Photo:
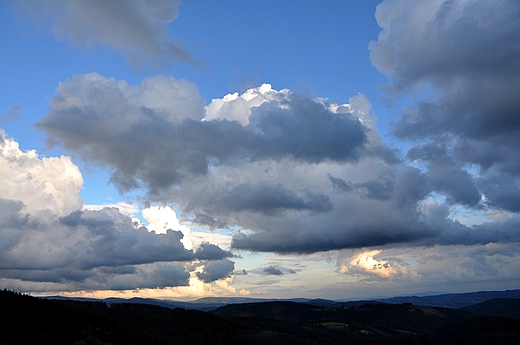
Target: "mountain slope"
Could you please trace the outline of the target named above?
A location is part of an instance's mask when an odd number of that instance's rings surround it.
[[[461,308],[461,310],[472,312],[478,314],[489,316],[505,317],[512,318],[520,319],[520,299],[502,298],[498,298],[490,300],[467,307]]]
[[[438,330],[429,336],[429,340],[431,344],[461,344],[484,345],[516,345],[520,344],[520,320],[508,318],[490,317],[481,317],[479,318],[467,319],[456,323],[450,324]]]
[[[313,305],[290,302],[266,302],[264,303],[228,305],[214,310],[213,314],[226,317],[245,318],[266,318],[313,324],[332,322],[345,323],[343,324],[362,328],[366,326],[374,328],[384,332],[399,330],[415,333],[428,333],[454,322],[475,317],[474,313],[457,310],[440,308],[419,308],[409,304],[400,305],[367,303],[356,307],[342,307],[338,308],[320,307]]]

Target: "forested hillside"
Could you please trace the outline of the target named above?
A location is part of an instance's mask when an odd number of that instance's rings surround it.
[[[0,294],[0,310],[4,318],[0,344],[40,344],[44,343],[81,345],[136,344],[376,344],[520,344],[520,319],[483,316],[470,311],[441,308],[423,308],[408,304],[377,304],[371,303],[350,307],[326,307],[294,302],[272,302],[233,304],[219,308],[210,313],[196,310],[172,309],[152,305],[125,303],[108,305],[102,302],[93,302],[65,300],[47,300],[4,290]]]

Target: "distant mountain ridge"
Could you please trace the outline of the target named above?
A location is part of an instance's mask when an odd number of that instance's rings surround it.
[[[338,301],[323,299],[294,298],[290,299],[271,299],[240,297],[206,297],[191,301],[180,301],[140,298],[135,297],[130,299],[114,298],[99,299],[85,298],[74,298],[59,296],[45,297],[48,299],[71,300],[82,301],[101,301],[109,305],[123,303],[134,303],[161,306],[172,309],[177,308],[190,309],[204,311],[210,311],[226,305],[232,304],[255,303],[278,301],[287,301],[310,304],[318,306],[329,307],[346,307],[357,306],[367,303],[379,303],[394,304],[411,303],[418,306],[439,307],[458,309],[498,298],[520,299],[520,289],[515,290],[495,291],[483,291],[467,293],[458,293],[444,294],[429,296],[402,296],[389,298],[353,301]]]
[[[495,291],[483,291],[466,293],[444,294],[432,296],[425,296],[421,297],[415,296],[405,296],[380,299],[374,300],[383,303],[399,304],[404,303],[412,303],[419,306],[432,306],[457,309],[494,299],[499,298],[503,298],[520,299],[520,289],[515,290]]]
[[[206,297],[191,301],[180,301],[144,298],[135,297],[130,299],[118,298],[109,298],[103,299],[57,296],[49,296],[45,299],[58,300],[71,300],[85,302],[103,302],[108,305],[126,303],[133,303],[159,306],[173,309],[177,308],[188,309],[203,311],[210,311],[229,304],[254,303],[258,303],[274,301],[290,301],[304,303],[309,303],[314,300],[304,298],[284,299],[265,299],[257,298],[235,297]],[[327,301],[330,303],[334,304],[334,301]]]

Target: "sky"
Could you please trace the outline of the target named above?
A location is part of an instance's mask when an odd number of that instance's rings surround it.
[[[240,1],[116,0],[74,1],[8,0],[0,2],[0,287],[33,294],[96,297],[148,297],[182,300],[215,297],[360,299],[431,292],[446,293],[520,288],[520,3],[516,0],[428,0],[249,2]]]

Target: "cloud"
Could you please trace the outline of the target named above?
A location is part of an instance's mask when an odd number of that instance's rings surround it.
[[[231,252],[223,250],[218,246],[210,243],[202,243],[196,252],[195,258],[201,260],[213,260],[217,259],[218,260],[234,256]]]
[[[0,129],[0,178],[2,182],[0,186],[0,194],[2,198],[21,201],[24,206],[23,211],[31,213],[47,210],[60,215],[65,215],[71,212],[82,208],[83,203],[78,194],[83,185],[83,179],[78,167],[71,162],[70,157],[63,156],[59,157],[49,157],[39,158],[37,152],[33,150],[25,152],[21,151],[17,142],[7,137],[4,131]]]
[[[119,203],[110,204],[96,205],[92,204],[84,205],[83,209],[85,210],[98,211],[103,209],[104,208],[117,208],[121,214],[122,214],[129,217],[134,215],[139,212],[138,206],[135,204],[131,204],[124,202],[117,202]]]
[[[180,263],[196,260],[220,260],[232,255],[213,244],[203,244],[196,252],[186,249],[181,242],[183,236],[180,231],[169,230],[163,234],[156,234],[143,227],[136,228],[130,219],[120,214],[117,209],[104,208],[98,211],[76,211],[65,217],[57,219],[53,217],[46,218],[33,216],[3,219],[1,226],[2,238],[8,239],[9,245],[1,248],[0,256],[2,263],[2,278],[16,279],[26,282],[41,282],[58,283],[61,289],[131,289],[141,287],[153,288],[188,284],[189,274]],[[16,211],[16,204],[11,203],[11,207]]]
[[[266,267],[262,270],[265,274],[270,275],[284,275],[284,273],[279,269],[273,266],[269,266],[267,267]]]
[[[355,192],[365,198],[377,199],[382,200],[387,200],[391,198],[393,190],[394,185],[393,178],[389,177],[381,176],[376,179],[371,180],[354,184],[349,181],[346,181],[340,178],[336,178],[329,174],[328,173],[328,177],[332,184],[333,188],[337,189],[344,192]]]
[[[209,200],[210,208],[217,209],[221,212],[245,211],[258,212],[267,215],[276,215],[283,211],[290,210],[307,210],[318,213],[330,211],[333,207],[329,199],[326,195],[309,192],[304,193],[304,197],[298,195],[293,191],[280,184],[275,185],[263,182],[254,185],[247,183],[241,184],[228,191],[221,195],[215,196],[216,200]]]
[[[427,177],[431,190],[447,195],[450,203],[458,203],[462,205],[473,207],[477,207],[481,200],[481,196],[479,191],[472,176],[464,169],[460,165],[456,160],[450,157],[445,147],[433,144],[427,144],[414,147],[407,152],[407,157],[412,161],[419,160],[426,161],[428,170]]]
[[[24,108],[20,105],[12,105],[8,111],[1,115],[0,116],[0,124],[6,123],[8,121],[15,120],[19,120],[23,118],[22,113]]]
[[[417,266],[417,270],[421,273],[423,284],[432,286],[444,284],[453,284],[456,282],[464,282],[468,290],[475,289],[478,284],[485,284],[487,290],[499,289],[504,280],[513,281],[517,281],[519,277],[517,271],[520,266],[520,258],[518,255],[518,243],[492,243],[484,246],[473,246],[441,247],[426,249],[422,257]]]
[[[299,95],[279,93],[277,102],[265,104],[253,109],[249,125],[244,127],[235,121],[222,120],[200,121],[204,116],[203,101],[194,83],[163,76],[145,78],[140,86],[130,86],[125,82],[103,77],[96,73],[77,75],[59,86],[50,106],[50,112],[38,122],[37,126],[49,134],[48,144],[61,143],[65,149],[81,155],[85,160],[98,163],[116,169],[110,179],[123,191],[142,186],[148,188],[151,196],[178,184],[188,177],[208,174],[210,166],[233,164],[237,161],[255,161],[291,159],[304,163],[319,163],[325,161],[356,161],[366,141],[366,130],[360,122],[348,112],[333,113],[325,105]]]
[[[88,271],[72,271],[68,269],[36,270],[23,271],[6,269],[0,278],[3,286],[21,291],[50,292],[71,292],[81,290],[131,290],[148,288],[153,289],[188,285],[190,275],[180,263],[155,263],[144,265],[112,268],[101,267]]]
[[[507,75],[518,68],[515,57],[518,52],[518,31],[520,27],[516,19],[519,9],[518,2],[509,0],[499,0],[492,4],[483,0],[464,1],[460,0],[450,1],[438,0],[432,1],[386,0],[377,6],[375,14],[378,24],[382,29],[376,42],[370,42],[371,61],[381,72],[398,78],[398,82],[403,85],[426,79],[438,85],[446,85],[459,78],[475,78],[479,76],[490,76],[494,79]],[[485,12],[493,6],[494,12]],[[500,22],[502,26],[495,26]]]
[[[8,138],[2,130],[0,138],[0,176],[3,182],[0,187],[0,236],[2,240],[0,247],[0,278],[5,285],[15,287],[20,290],[47,291],[72,291],[80,289],[131,289],[143,287],[155,288],[169,286],[188,285],[190,273],[185,270],[183,264],[201,260],[208,262],[224,259],[233,255],[214,244],[204,243],[194,249],[183,244],[183,233],[177,229],[154,232],[125,215],[116,207],[83,206],[79,193],[83,180],[78,168],[68,157],[39,157],[36,151],[20,151],[17,141]],[[132,205],[120,204],[125,213],[132,213],[136,211]]]
[[[183,235],[183,239],[181,241],[186,249],[192,249],[193,245],[190,236],[191,232],[189,228],[180,224],[177,218],[175,211],[171,208],[167,206],[151,206],[143,209],[141,213],[144,219],[149,223],[147,227],[150,231],[154,231],[157,233],[166,233],[169,229],[181,231]]]
[[[176,39],[170,37],[167,26],[179,16],[178,6],[183,2],[179,0],[134,0],[119,2],[103,0],[97,0],[88,2],[56,0],[51,1],[33,0],[26,0],[13,4],[13,7],[26,13],[36,18],[49,18],[52,22],[52,30],[57,39],[66,40],[72,45],[79,49],[92,48],[102,45],[121,51],[132,65],[138,66],[144,63],[156,67],[166,68],[171,66],[172,60],[189,63],[193,65],[197,64],[187,49]]]
[[[161,263],[150,265],[140,265],[135,274],[119,274],[111,277],[106,283],[101,280],[102,284],[97,285],[97,289],[122,290],[153,288],[163,288],[175,286],[188,286],[189,274],[181,264]]]
[[[48,114],[38,122],[37,127],[47,132],[49,144],[58,144],[89,162],[103,165],[112,171],[111,180],[122,192],[135,188],[145,188],[148,201],[171,205],[180,211],[183,223],[215,229],[234,229],[231,245],[234,249],[285,253],[307,253],[347,248],[361,248],[386,245],[482,244],[517,239],[509,233],[490,226],[481,235],[450,217],[450,207],[460,205],[477,210],[490,205],[506,205],[489,190],[489,198],[483,193],[489,186],[488,180],[475,178],[454,153],[454,146],[447,141],[419,145],[409,151],[406,159],[426,164],[419,169],[397,158],[394,151],[382,143],[377,130],[375,117],[365,96],[358,95],[350,99],[350,104],[337,104],[321,98],[310,98],[287,90],[277,91],[266,85],[246,91],[241,95],[229,95],[213,100],[206,108],[195,84],[165,76],[146,77],[138,87],[93,73],[76,76],[60,84],[50,106]],[[436,202],[435,193],[446,195],[446,202]],[[157,229],[166,230],[165,224],[157,224]]]
[[[0,250],[2,278],[13,279],[23,282],[44,282],[58,284],[57,289],[122,288],[132,288],[130,282],[141,279],[144,274],[150,279],[154,277],[163,281],[167,279],[157,272],[159,265],[164,272],[172,269],[179,274],[180,266],[176,264],[169,268],[168,263],[180,261],[189,261],[195,259],[196,255],[193,251],[186,250],[180,241],[183,235],[179,232],[171,231],[162,235],[151,233],[145,228],[134,228],[131,219],[120,214],[117,209],[106,208],[99,211],[76,211],[64,217],[58,217],[50,212],[33,214],[12,213],[8,219],[2,218],[0,228],[2,238],[7,240]],[[171,276],[172,281],[187,283],[187,279],[178,278],[190,274]],[[148,284],[154,284],[156,288],[162,284],[157,281],[149,280]],[[128,281],[127,285],[123,286],[121,281]],[[20,283],[24,288],[28,285]],[[115,280],[121,283],[115,285]]]
[[[205,283],[209,283],[220,279],[228,277],[232,274],[236,264],[232,261],[225,259],[218,261],[212,261],[205,264],[202,272],[197,272],[197,277]]]
[[[110,266],[132,265],[165,261],[182,261],[191,260],[194,256],[193,252],[185,249],[181,242],[182,233],[170,230],[167,234],[157,235],[150,233],[145,227],[134,229],[132,220],[120,214],[117,209],[110,209],[106,208],[100,211],[76,211],[65,217],[57,218],[51,214],[40,215],[18,216],[18,222],[24,225],[17,242],[11,244],[11,249],[0,254],[3,259],[2,267],[6,268],[27,269],[45,269],[65,265],[87,270],[95,267]],[[6,234],[17,230],[4,223],[2,230]]]
[[[442,163],[437,156],[422,155],[429,165],[431,181],[437,190],[442,189],[450,196],[450,200],[474,207],[480,200],[474,184],[485,197],[487,205],[517,212],[520,206],[516,193],[520,167],[520,117],[520,101],[516,92],[520,87],[520,24],[518,20],[520,5],[517,1],[503,0],[491,2],[483,0],[429,1],[387,0],[377,6],[376,15],[381,30],[377,42],[371,42],[370,46],[372,63],[381,71],[391,77],[391,83],[387,89],[397,95],[420,92],[426,83],[428,91],[414,97],[417,101],[403,111],[400,119],[393,124],[393,133],[400,138],[421,141],[435,141],[444,145],[450,158],[443,158]],[[472,164],[481,170],[477,183],[461,168]],[[512,190],[510,200],[497,190]],[[416,155],[419,150],[424,152],[424,146],[409,154]],[[493,184],[503,179],[499,187]],[[437,176],[442,170],[444,177]]]
[[[432,227],[416,212],[417,203],[427,195],[426,183],[418,169],[401,166],[390,167],[378,160],[365,159],[363,163],[343,166],[337,165],[325,165],[317,167],[306,167],[304,171],[291,170],[292,175],[287,177],[286,183],[301,185],[311,178],[316,189],[329,196],[334,209],[326,213],[315,214],[302,212],[276,217],[267,218],[252,214],[239,218],[242,226],[247,229],[255,229],[252,233],[240,233],[234,236],[232,246],[238,249],[246,249],[256,251],[297,252],[307,253],[335,249],[364,247],[395,243],[410,243],[419,242],[427,238],[437,238],[440,229]],[[376,194],[367,196],[366,183],[378,178],[381,174],[386,175],[385,171],[393,171],[391,183],[393,187],[390,198],[378,196],[388,193],[386,185]],[[351,192],[335,188],[328,175],[343,180],[354,179],[353,185],[360,185],[361,192]]]
[[[520,186],[518,182],[518,176],[511,174],[502,172],[495,167],[490,169],[478,179],[478,184],[486,198],[486,203],[492,207],[517,213],[520,212]]]
[[[484,245],[466,245],[414,247],[386,247],[382,249],[343,250],[338,251],[337,266],[337,272],[348,281],[356,280],[355,284],[349,285],[361,299],[366,293],[367,289],[380,296],[398,295],[403,293],[403,282],[409,294],[426,291],[460,292],[462,283],[464,287],[462,291],[475,291],[479,289],[494,290],[502,290],[507,286],[514,288],[520,277],[517,270],[520,264],[520,257],[518,253],[518,243],[491,243]],[[339,289],[334,293],[338,296],[344,296],[344,283],[343,290]]]
[[[213,99],[210,104],[206,107],[206,113],[205,120],[226,119],[232,121],[238,121],[241,125],[246,126],[249,124],[249,119],[253,108],[256,108],[263,104],[280,99],[280,95],[287,96],[291,91],[286,89],[279,91],[273,90],[271,84],[263,84],[259,87],[251,88],[247,90],[241,95],[237,92],[225,96],[221,99]]]
[[[381,254],[383,250],[372,250],[359,253],[349,258],[345,258],[341,259],[341,253],[338,259],[339,272],[343,274],[358,274],[373,275],[388,279],[395,277],[397,275],[402,276],[408,274],[408,270],[407,267],[395,261],[391,262],[388,260],[378,260],[374,258],[377,255]]]

